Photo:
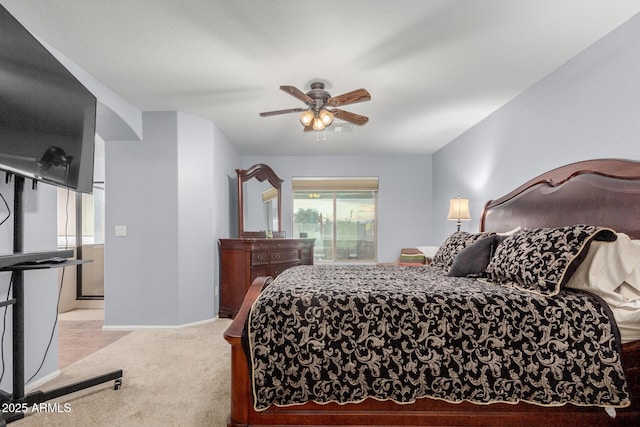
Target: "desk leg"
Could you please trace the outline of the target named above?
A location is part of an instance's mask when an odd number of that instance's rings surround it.
[[[16,300],[12,308],[13,316],[13,325],[12,329],[13,349],[13,401],[19,401],[25,397],[24,388],[25,384],[24,375],[24,271],[14,271],[13,276],[13,299]]]

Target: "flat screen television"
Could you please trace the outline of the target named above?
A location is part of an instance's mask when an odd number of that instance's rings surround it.
[[[0,169],[17,175],[86,193],[92,193],[96,116],[96,98],[27,30],[0,4]]]

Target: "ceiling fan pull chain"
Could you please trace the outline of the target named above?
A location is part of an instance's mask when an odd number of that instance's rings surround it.
[[[316,131],[316,143],[320,143],[319,136],[320,131]],[[323,141],[326,141],[326,130],[322,130],[323,136]]]

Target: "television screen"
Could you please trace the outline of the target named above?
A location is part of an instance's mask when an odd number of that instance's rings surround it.
[[[43,46],[0,4],[0,169],[26,177],[86,193],[92,193],[96,111],[96,98]]]

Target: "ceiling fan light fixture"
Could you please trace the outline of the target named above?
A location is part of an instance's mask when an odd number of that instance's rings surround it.
[[[300,114],[299,118],[302,125],[306,127],[312,124],[312,123],[314,119],[314,115],[313,111],[309,110],[306,111]]]
[[[323,121],[320,117],[315,117],[313,120],[313,127],[312,125],[313,130],[318,131],[324,130],[326,126]]]
[[[329,111],[325,109],[322,109],[319,114],[320,119],[321,119],[325,126],[329,126],[333,121],[334,119],[334,115]]]
[[[282,114],[293,113],[299,113],[299,119],[304,128],[304,131],[314,130],[318,132],[324,130],[334,122],[336,116],[342,121],[361,126],[368,122],[368,117],[352,113],[335,107],[371,100],[371,96],[367,90],[363,89],[359,89],[333,97],[324,89],[324,83],[320,82],[313,82],[311,85],[311,90],[305,93],[293,86],[284,85],[279,87],[281,90],[301,101],[307,106],[304,108],[292,108],[281,110],[262,112],[258,115],[265,117]],[[324,108],[328,107],[332,109]]]

